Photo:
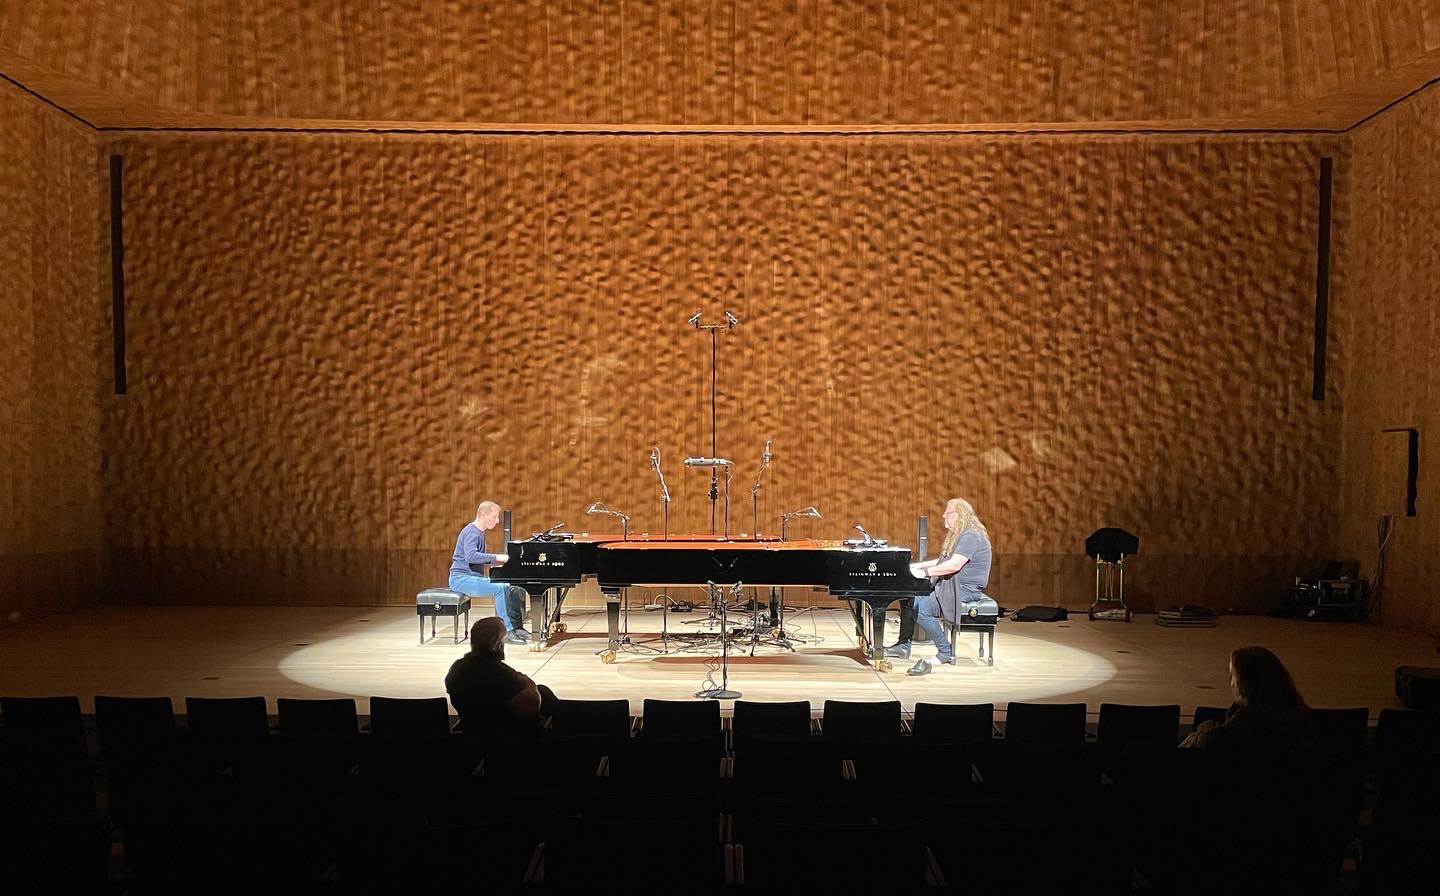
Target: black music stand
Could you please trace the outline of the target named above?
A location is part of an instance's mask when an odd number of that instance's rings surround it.
[[[1124,602],[1123,595],[1124,570],[1123,563],[1126,556],[1138,553],[1139,541],[1137,536],[1121,528],[1107,527],[1096,530],[1085,541],[1085,552],[1096,561],[1095,594],[1087,614],[1090,620],[1103,619],[1131,622],[1131,612]],[[1103,570],[1104,587],[1102,595],[1102,571]],[[1103,604],[1107,609],[1098,609]]]

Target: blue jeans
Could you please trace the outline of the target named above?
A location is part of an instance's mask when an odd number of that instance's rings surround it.
[[[913,600],[915,611],[915,621],[929,636],[937,647],[937,659],[949,659],[954,655],[943,622],[939,601],[933,594],[917,595]]]
[[[508,632],[519,628],[524,629],[524,616],[526,591],[518,586],[491,582],[488,577],[478,575],[451,572],[448,585],[450,590],[473,597],[490,597],[494,599],[495,615],[504,621]]]

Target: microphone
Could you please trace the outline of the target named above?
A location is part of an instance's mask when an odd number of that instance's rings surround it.
[[[771,440],[767,440],[765,444],[765,448],[762,456],[764,464],[768,466],[771,462],[772,457],[771,448]]]
[[[732,327],[737,325],[741,322],[734,314],[727,310],[724,313],[728,325]]]
[[[684,460],[684,465],[691,466],[709,467],[718,466],[729,466],[733,465],[731,460],[722,458],[710,457],[689,457]]]
[[[800,512],[801,515],[817,518],[821,518],[821,513],[813,506],[811,506]]]
[[[591,504],[585,511],[588,514],[606,512],[602,503],[597,501]]]
[[[872,543],[872,538],[861,525],[856,524],[853,528],[859,531],[862,535],[864,539],[864,543],[868,544]]]
[[[658,447],[653,448],[650,454],[650,460],[652,467],[658,470],[659,466],[659,451]]]
[[[701,316],[701,311],[699,309],[687,322],[687,324],[693,327],[698,327]]]
[[[564,522],[560,522],[541,533],[540,538],[544,539],[553,536],[556,530],[560,529],[564,526]]]

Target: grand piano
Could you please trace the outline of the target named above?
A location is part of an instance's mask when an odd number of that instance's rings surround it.
[[[592,574],[607,597],[609,660],[620,643],[619,622],[620,595],[626,588],[638,586],[819,586],[850,603],[861,648],[879,669],[888,670],[891,664],[883,658],[885,610],[896,599],[930,592],[934,586],[928,578],[917,578],[910,573],[911,549],[877,542],[733,540],[704,536],[672,536],[668,539],[596,537],[542,538],[508,542],[509,563],[491,570],[491,579],[521,585],[531,594],[532,649],[543,649],[551,632],[560,630],[559,613],[566,591]],[[549,606],[548,593],[558,592],[552,616]],[[864,618],[867,608],[871,620],[867,630]]]

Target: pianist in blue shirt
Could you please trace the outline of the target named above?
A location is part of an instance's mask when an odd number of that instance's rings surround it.
[[[478,505],[475,519],[460,529],[453,554],[448,583],[450,590],[474,597],[492,597],[495,605],[495,615],[504,621],[506,629],[505,643],[518,644],[528,643],[530,636],[524,628],[526,591],[518,586],[492,582],[487,574],[489,566],[502,565],[508,561],[508,554],[489,552],[487,545],[487,532],[498,524],[501,513],[498,504],[487,500]]]
[[[902,604],[901,641],[885,651],[887,655],[908,658],[911,648],[909,637],[916,623],[928,634],[937,649],[935,660],[919,659],[907,674],[914,675],[930,674],[934,664],[953,665],[956,660],[942,622],[960,618],[964,605],[983,598],[983,588],[987,585],[991,566],[991,547],[987,529],[978,518],[972,505],[964,499],[952,498],[946,504],[942,517],[947,531],[938,559],[913,563],[910,571],[917,577],[927,576],[935,582],[933,593],[911,598],[908,607]],[[907,626],[906,613],[913,614],[914,624]]]

